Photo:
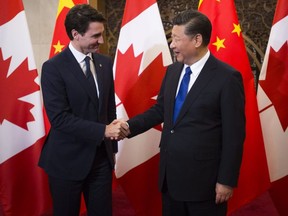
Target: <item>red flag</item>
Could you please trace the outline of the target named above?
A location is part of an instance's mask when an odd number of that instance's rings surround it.
[[[126,2],[114,65],[115,79],[115,87],[117,102],[117,116],[121,118],[127,119],[145,111],[156,102],[156,98],[167,66],[172,63],[171,56],[169,50],[156,0],[127,0]],[[140,215],[157,216],[161,215],[161,195],[157,188],[158,180],[159,145],[161,132],[161,125],[135,137],[119,142],[119,151],[117,155],[116,172],[116,176],[135,210],[136,215]]]
[[[53,37],[50,52],[50,58],[60,52],[69,44],[70,40],[67,35],[66,32],[64,23],[65,21],[66,16],[68,12],[74,5],[79,4],[87,4],[89,0],[59,0],[58,8],[57,12],[55,25]]]
[[[288,199],[288,132],[287,128],[288,122],[288,44],[288,6],[286,0],[278,0],[266,52],[259,79],[258,92],[258,99],[260,115],[266,151],[270,177],[272,183],[270,193],[272,199],[280,215],[288,215],[288,207],[287,203]]]
[[[35,63],[23,4],[21,0],[12,0],[8,1],[0,1],[1,14],[0,19],[0,100],[1,105],[0,114],[0,205],[3,215],[15,216],[24,215],[31,216],[48,215],[51,211],[51,201],[46,178],[43,171],[38,166],[38,160],[45,136],[39,79]]]
[[[268,189],[270,185],[269,177],[263,139],[260,122],[257,104],[254,78],[251,70],[242,35],[240,25],[238,21],[235,5],[233,0],[223,0],[219,1],[215,0],[200,0],[199,5],[199,10],[208,16],[208,17],[212,23],[212,34],[209,49],[216,57],[229,64],[241,72],[243,78],[246,103],[245,111],[246,117],[246,137],[244,147],[243,157],[238,185],[234,192],[233,198],[228,202],[228,212],[230,213],[253,199]]]

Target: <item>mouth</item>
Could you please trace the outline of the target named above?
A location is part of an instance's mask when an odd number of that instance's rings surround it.
[[[174,57],[177,57],[180,53],[181,52],[174,51]]]
[[[91,48],[91,52],[95,52],[95,53],[99,52],[99,46],[95,46]]]

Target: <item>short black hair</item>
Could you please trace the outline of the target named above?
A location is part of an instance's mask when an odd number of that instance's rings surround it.
[[[87,31],[88,27],[91,22],[98,22],[105,23],[106,21],[105,17],[98,11],[94,8],[88,4],[79,4],[77,5],[76,5],[70,9],[66,16],[65,23],[66,32],[71,41],[72,39],[73,41],[73,36],[71,31],[74,29],[82,35]]]
[[[210,41],[212,29],[212,25],[210,21],[207,16],[200,12],[196,10],[187,10],[178,14],[172,21],[173,25],[185,25],[185,34],[189,36],[193,36],[197,34],[201,34],[203,38],[203,45],[208,46],[208,45]]]

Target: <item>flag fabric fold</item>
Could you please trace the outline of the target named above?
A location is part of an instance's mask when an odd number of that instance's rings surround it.
[[[16,216],[23,215],[32,216],[47,215],[51,214],[51,200],[48,189],[47,178],[41,169],[37,166],[39,156],[45,137],[45,133],[39,79],[36,67],[25,13],[22,0],[13,0],[9,1],[0,1],[1,14],[0,19],[0,101],[1,105],[0,118],[0,214],[11,216]]]
[[[156,0],[127,0],[125,7],[114,64],[115,88],[116,94],[117,114],[118,118],[128,119],[143,112],[155,104],[158,92],[167,67],[172,62],[158,7]],[[119,151],[116,156],[117,157],[115,174],[118,182],[122,187],[135,210],[136,215],[161,215],[161,195],[157,188],[158,178],[159,146],[161,131],[161,125],[131,139],[125,139],[119,143]]]
[[[286,0],[278,0],[266,51],[259,79],[257,96],[266,152],[270,177],[271,182],[270,195],[280,215],[283,216],[288,214],[288,208],[287,204],[288,196],[288,159],[287,155],[288,149],[288,132],[287,128],[288,122],[288,50],[288,6]]]
[[[239,179],[238,186],[234,191],[234,195],[228,204],[228,213],[231,213],[243,205],[249,202],[267,190],[270,185],[269,176],[262,132],[260,122],[256,97],[255,83],[246,50],[240,26],[238,19],[235,5],[233,0],[224,0],[220,1],[212,0],[200,0],[198,10],[207,15],[212,24],[212,34],[209,48],[212,54],[221,60],[229,64],[238,70],[242,74],[244,85],[246,105],[245,104],[246,124],[246,139],[245,139],[243,156]]]

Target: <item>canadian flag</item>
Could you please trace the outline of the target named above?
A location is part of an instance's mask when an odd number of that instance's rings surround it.
[[[269,170],[270,178],[272,183],[270,193],[272,199],[280,215],[288,215],[288,132],[287,128],[288,124],[288,45],[288,5],[286,0],[278,0],[269,40],[261,71],[259,78],[258,91],[257,95],[260,115]]]
[[[47,181],[44,173],[37,165],[39,156],[45,136],[39,79],[35,63],[23,4],[21,0],[12,0],[8,1],[0,1],[0,8],[1,12],[0,21],[0,99],[1,106],[0,113],[0,215],[15,216],[23,215],[32,216],[39,216],[51,212],[51,204]]]
[[[166,68],[172,61],[156,0],[127,0],[126,2],[114,65],[117,112],[118,118],[128,119],[143,112],[149,108],[155,103]],[[158,176],[159,146],[161,131],[161,125],[131,139],[125,139],[119,143],[119,151],[116,156],[116,177],[121,185],[135,210],[137,215],[161,215],[161,195],[157,188]]]

